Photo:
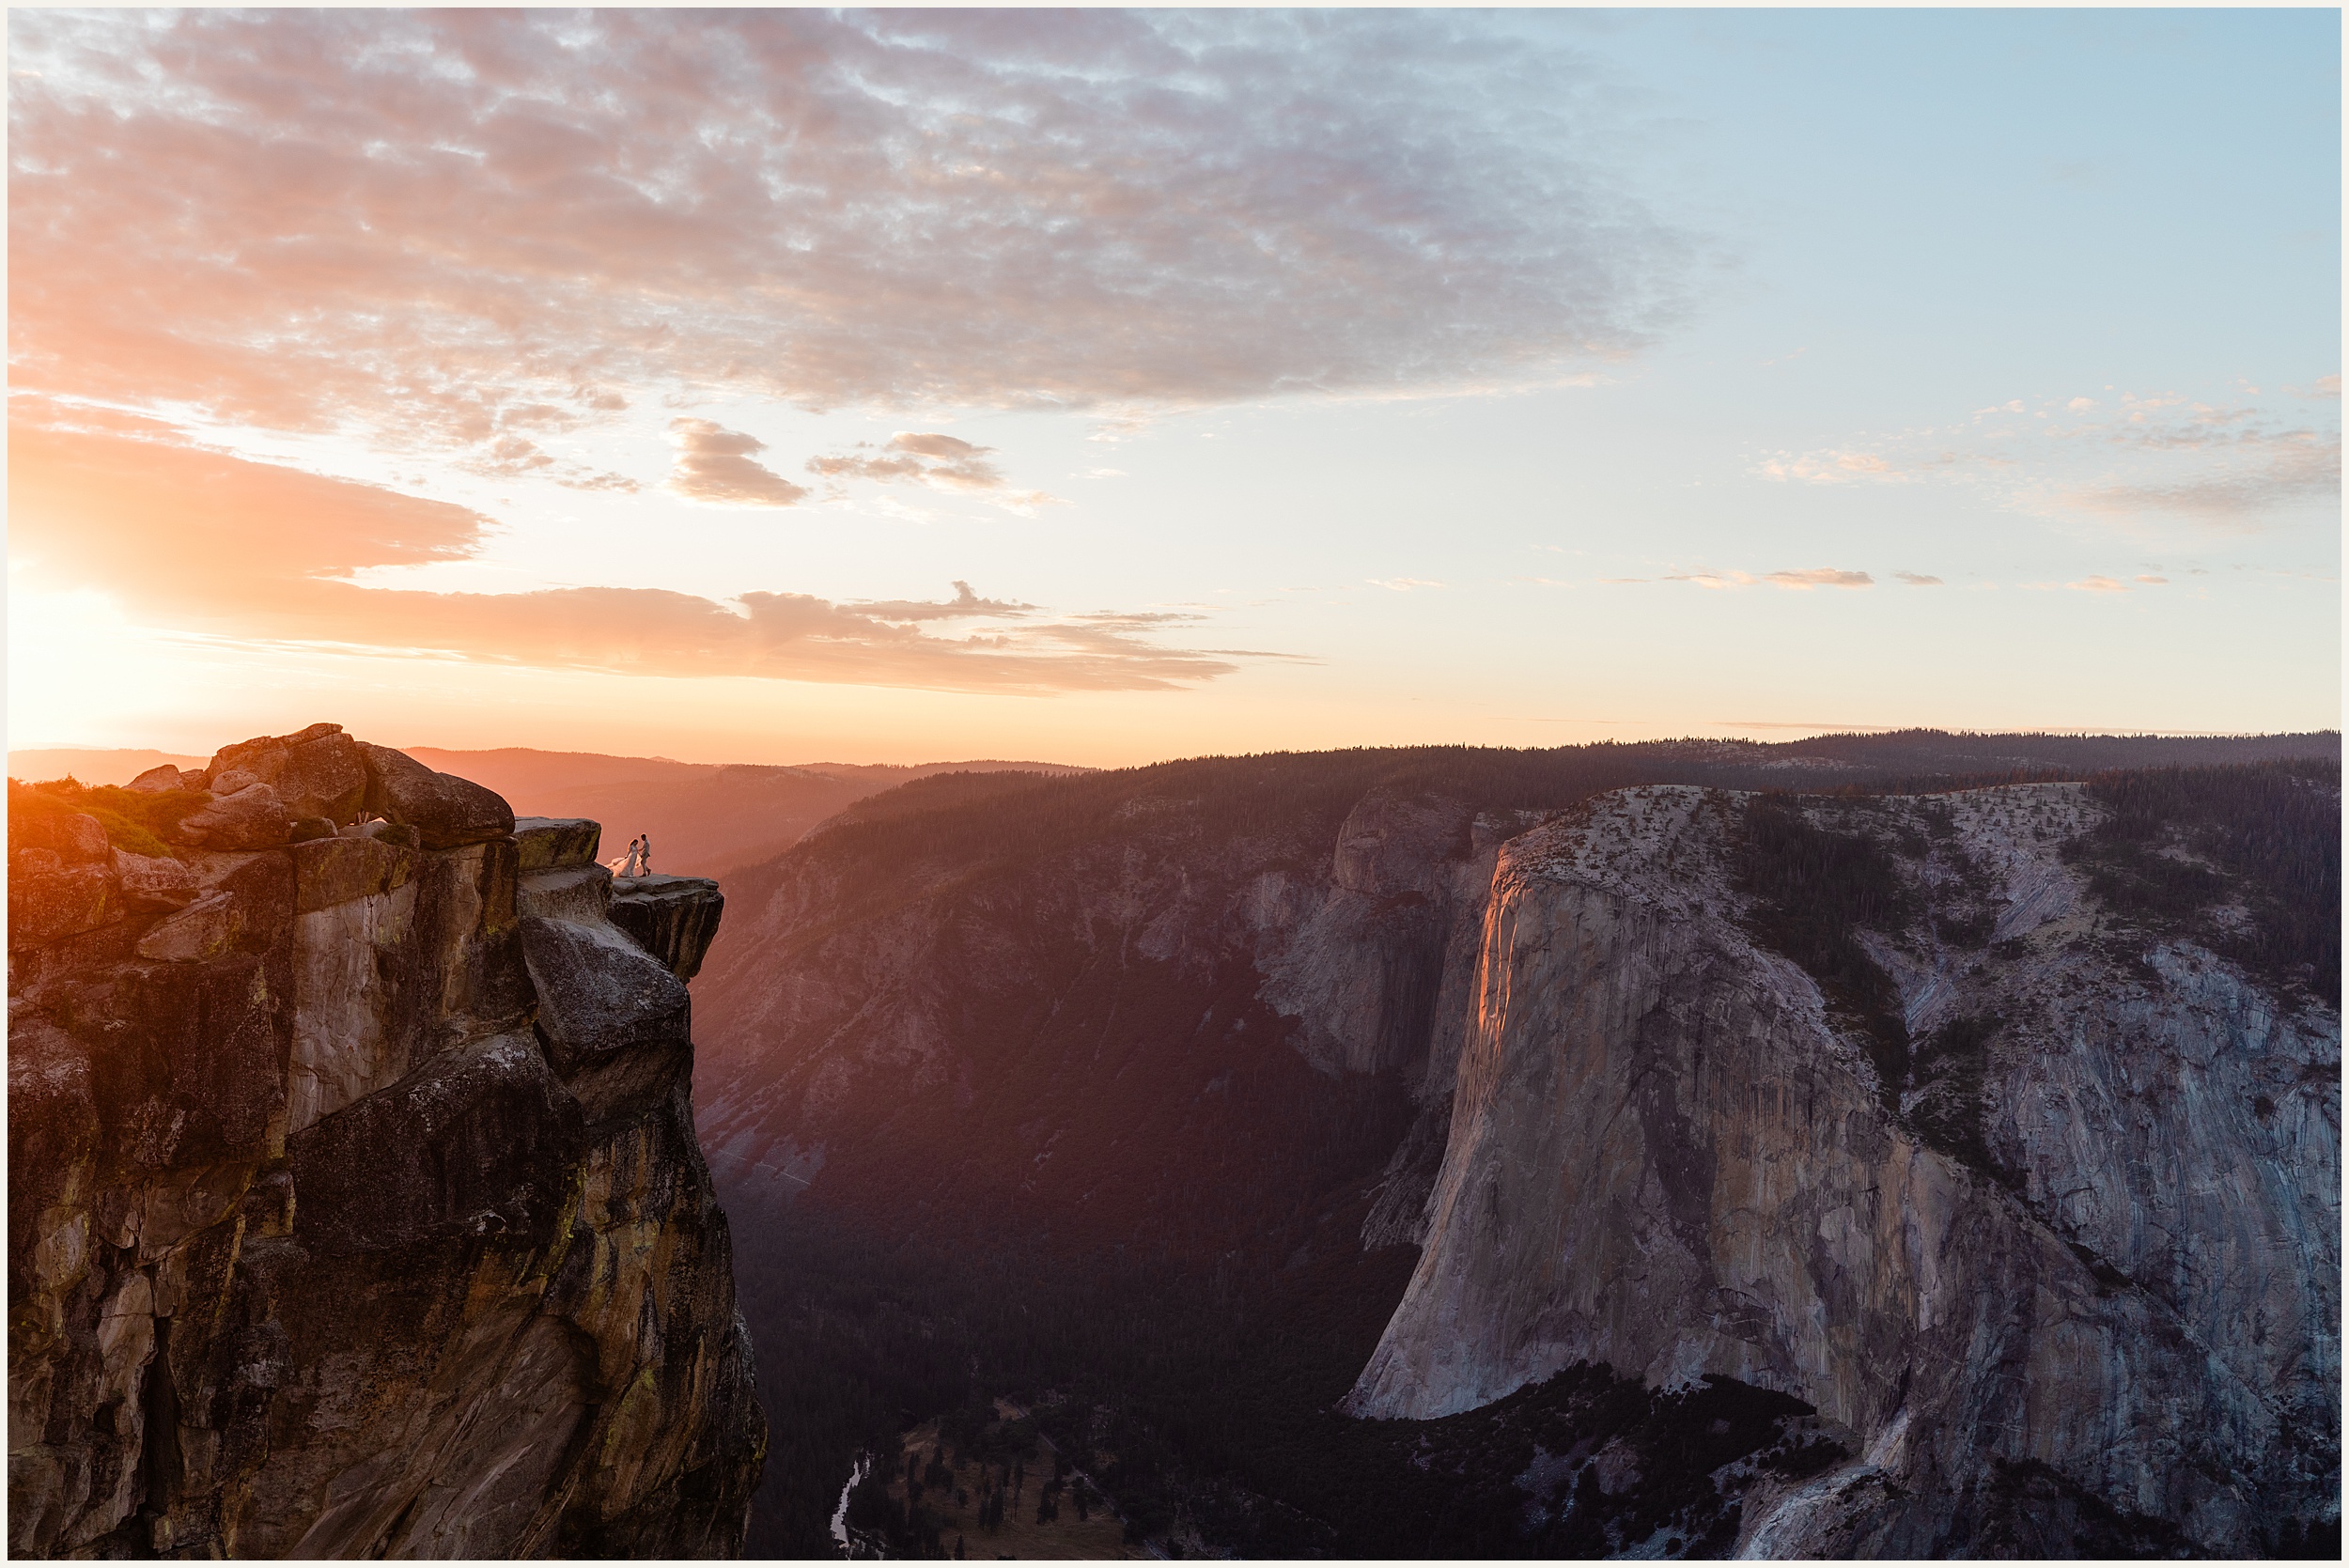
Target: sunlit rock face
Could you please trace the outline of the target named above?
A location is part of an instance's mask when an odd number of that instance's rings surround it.
[[[9,1549],[23,1556],[714,1556],[738,1552],[766,1443],[733,1291],[730,1238],[692,1128],[690,1014],[678,970],[697,962],[720,908],[714,884],[668,890],[670,949],[657,957],[612,924],[594,823],[515,821],[492,793],[323,726],[232,747],[179,785],[211,790],[171,829],[176,859],[113,849],[94,815],[53,819],[13,854],[34,918],[12,923],[9,997]]]
[[[1416,1275],[1346,1406],[1362,1417],[1431,1417],[1475,1407],[1582,1360],[1666,1385],[1717,1373],[1797,1395],[1850,1434],[1848,1461],[1802,1484],[1746,1497],[1741,1544],[1752,1555],[2072,1555],[2068,1518],[2084,1508],[2148,1522],[2218,1555],[2258,1555],[2280,1523],[2327,1514],[2339,1488],[2339,1015],[2188,940],[2123,941],[2065,850],[2099,815],[2080,785],[2052,784],[1797,806],[1804,828],[1881,846],[1904,912],[1855,937],[1882,974],[1909,1057],[1890,1071],[1850,998],[1776,950],[1746,875],[1751,798],[1670,785],[1611,793],[1507,844],[1498,855],[1464,1015],[1455,1096]]]

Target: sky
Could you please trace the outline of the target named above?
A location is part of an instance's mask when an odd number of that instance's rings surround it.
[[[194,752],[327,719],[390,745],[522,746],[767,763],[1020,757],[1110,766],[1206,753],[1428,742],[1516,745],[1892,727],[2264,733],[2340,724],[2340,20],[2338,11],[271,12],[9,12],[9,742]]]

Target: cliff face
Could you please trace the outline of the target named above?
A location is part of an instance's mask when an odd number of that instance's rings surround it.
[[[953,1213],[993,1212],[1067,1238],[1191,1258],[1238,1251],[1282,1261],[1303,1248],[1356,1253],[1362,1203],[1425,1098],[1435,1106],[1421,1181],[1402,1208],[1407,1230],[1439,1151],[1451,1062],[1429,1045],[1451,948],[1472,965],[1475,924],[1454,907],[1463,886],[1472,912],[1489,881],[1497,824],[1451,800],[1375,791],[1351,808],[1233,835],[1196,800],[1128,801],[1114,808],[1109,833],[972,877],[958,844],[943,855],[879,865],[859,856],[853,829],[835,830],[738,885],[738,930],[717,948],[700,988],[705,1011],[701,1130],[730,1204],[787,1203],[815,1181],[893,1226]]]
[[[1812,774],[1783,755],[1330,756],[1221,759],[1060,783],[940,780],[864,803],[732,887],[736,906],[704,976],[703,1130],[730,1204],[784,1205],[983,1252],[998,1228],[1113,1261],[1157,1254],[1298,1315],[1342,1360],[1302,1403],[1316,1420],[1355,1374],[1350,1412],[1429,1422],[1392,1439],[1413,1478],[1482,1465],[1490,1432],[1543,1433],[1530,1467],[1471,1494],[1523,1524],[1480,1542],[1587,1551],[1692,1549],[2077,1555],[2137,1549],[2253,1550],[2330,1518],[2338,1456],[2338,1010],[2321,979],[2261,958],[2263,936],[2338,911],[2338,880],[2282,905],[2158,809],[2153,836],[2125,842],[2112,791],[2174,764],[2247,761],[2186,748],[2089,758],[2137,768],[2098,783],[1839,800],[1740,794],[1792,783],[1880,783],[1890,771]],[[2299,802],[2286,860],[2337,867],[2338,784],[2325,737],[2297,763],[2205,768],[2212,788],[2283,791]],[[1284,1507],[1361,1511],[1293,1467],[1287,1446],[1245,1481]],[[1778,1393],[1803,1402],[1809,1436],[1759,1436]],[[2187,914],[2114,900],[2107,861]],[[1729,1410],[1727,1437],[1670,1427],[1708,1400]],[[1988,738],[1960,762],[2047,766]],[[1581,1360],[1649,1385],[1639,1421],[1620,1390]]]
[[[706,1556],[738,1551],[766,1442],[732,1286],[730,1241],[692,1131],[687,990],[721,908],[712,883],[620,890],[655,913],[622,928],[593,823],[514,818],[491,792],[323,726],[227,749],[200,775],[158,769],[129,790],[42,799],[10,791],[10,1549],[18,1555],[462,1556]]]
[[[1971,1550],[2069,1556],[2085,1515],[2115,1516],[2222,1555],[2256,1554],[2282,1523],[2325,1515],[2339,1491],[2339,1014],[2190,940],[2123,930],[2066,853],[2102,815],[2079,785],[2052,784],[1868,801],[1806,803],[1792,831],[1881,846],[1900,914],[1852,935],[1892,988],[1876,1007],[1772,950],[1749,874],[1749,798],[1671,786],[1616,792],[1505,846],[1490,885],[1448,1137],[1416,1275],[1347,1405],[1364,1417],[1431,1417],[1478,1406],[1582,1360],[1667,1385],[1718,1373],[1798,1396],[1848,1436],[1846,1461],[1813,1480],[1748,1494],[1741,1545],[1755,1555],[1932,1556]]]

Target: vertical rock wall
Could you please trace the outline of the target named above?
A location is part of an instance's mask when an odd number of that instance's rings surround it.
[[[1758,1555],[2072,1555],[2066,1509],[2150,1521],[2221,1556],[2257,1554],[2270,1532],[2337,1508],[2339,1479],[2339,1018],[2320,1002],[2287,1003],[2210,953],[2175,940],[2123,954],[2058,851],[2093,815],[2077,785],[1981,791],[1934,803],[1872,802],[1876,831],[1925,846],[1901,871],[1930,913],[1996,918],[1997,950],[1946,943],[1935,920],[1871,939],[1920,1043],[1956,1017],[1998,1020],[1978,1072],[1980,1141],[1934,1145],[1806,972],[1755,941],[1733,870],[1742,801],[1720,792],[1670,786],[1618,792],[1505,846],[1494,880],[1446,1149],[1416,1277],[1347,1404],[1361,1416],[1430,1417],[1469,1409],[1585,1359],[1663,1385],[1718,1373],[1799,1396],[1849,1436],[1849,1462],[1785,1495],[1748,1498],[1744,1545]]]
[[[495,795],[324,726],[227,749],[201,774],[140,780],[146,792],[180,799],[174,857],[125,852],[95,816],[30,818],[10,838],[9,1548],[20,1556],[721,1556],[739,1551],[766,1442],[732,1284],[729,1237],[692,1130],[686,987],[722,908],[713,883],[664,888],[660,957],[614,926],[594,823],[516,821]]]

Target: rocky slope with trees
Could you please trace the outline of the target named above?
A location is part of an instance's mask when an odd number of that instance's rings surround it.
[[[1066,780],[935,779],[863,801],[731,887],[735,914],[703,972],[702,1130],[723,1193],[746,1223],[745,1300],[786,1423],[765,1550],[807,1549],[860,1448],[926,1416],[1017,1395],[1054,1435],[1115,1456],[1094,1473],[1147,1539],[1260,1553],[1720,1553],[1746,1548],[2059,1553],[2284,1549],[2337,1528],[2338,1379],[2338,737],[2231,742],[1909,735],[1766,746],[1712,743],[1513,753],[1444,750],[1214,759]]]

